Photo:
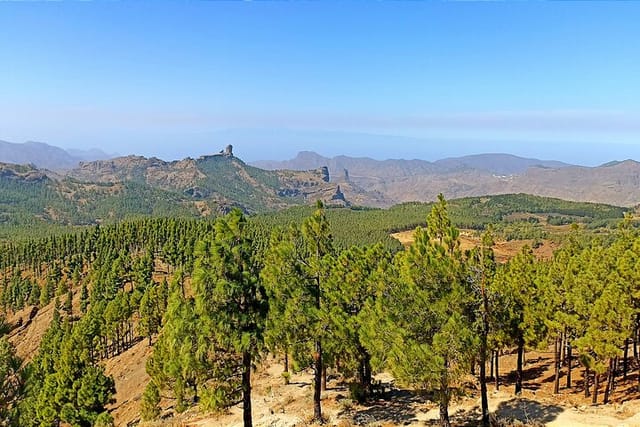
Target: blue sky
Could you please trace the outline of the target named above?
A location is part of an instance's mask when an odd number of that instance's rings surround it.
[[[419,2],[86,2],[18,3],[0,3],[0,139],[16,142],[36,140],[71,148],[98,147],[110,152],[146,154],[170,159],[216,152],[228,142],[234,143],[238,155],[248,160],[291,157],[299,150],[314,150],[326,155],[342,154],[433,159],[444,156],[496,151],[589,164],[630,157],[640,158],[640,2],[423,3]]]

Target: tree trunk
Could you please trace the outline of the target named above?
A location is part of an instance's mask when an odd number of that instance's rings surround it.
[[[290,383],[289,363],[289,359],[288,350],[285,350],[283,358],[283,371],[282,375],[284,380],[284,384],[287,385]]]
[[[584,376],[584,384],[585,396],[586,398],[590,397],[590,371],[588,367],[585,367]]]
[[[609,362],[609,368],[607,377],[607,381],[605,386],[604,397],[603,403],[606,404],[608,403],[613,381],[613,377],[615,369],[614,364],[614,360],[612,357]]]
[[[372,389],[372,376],[371,361],[371,357],[367,351],[363,349],[363,356],[361,362],[361,376],[360,383],[362,387],[365,391],[367,397],[371,395]]]
[[[628,366],[628,356],[629,338],[627,338],[626,337],[624,346],[623,365],[623,380],[627,380]]]
[[[482,421],[481,425],[484,427],[489,427],[490,425],[488,403],[488,397],[486,379],[486,366],[487,344],[487,337],[484,333],[481,340],[480,359],[479,363],[480,371],[480,377],[481,399],[482,417]],[[486,328],[483,332],[487,331]]]
[[[611,394],[615,391],[616,385],[616,378],[619,367],[619,359],[617,355],[614,359],[613,363],[613,367],[611,383]]]
[[[571,379],[572,371],[572,347],[570,343],[568,343],[567,346],[567,359],[568,357],[567,365],[568,369],[567,376],[566,386],[569,390],[572,386],[572,377]]]
[[[633,338],[633,351],[634,359],[637,360],[638,360],[638,349],[637,345],[638,337],[638,330],[637,325],[635,329],[634,327]]]
[[[321,424],[323,423],[321,408],[321,388],[323,364],[322,357],[322,347],[320,341],[316,341],[315,345],[314,362],[314,413],[313,420]]]
[[[592,404],[597,404],[598,393],[599,383],[599,375],[597,371],[594,371],[594,389],[592,397]]]
[[[524,339],[521,335],[519,338],[518,336],[517,360],[516,378],[515,389],[515,394],[518,395],[522,393],[523,369],[524,347]]]
[[[499,390],[499,350],[496,350],[495,357],[495,375],[494,379],[495,383],[495,389],[498,390]]]
[[[326,391],[327,389],[327,368],[326,364],[323,364],[322,368],[321,387],[321,391]]]
[[[242,377],[243,406],[243,417],[244,427],[252,427],[252,420],[251,397],[251,355],[249,351],[245,350],[242,357],[243,368]]]
[[[560,363],[562,365],[565,363],[566,359],[566,351],[565,351],[567,336],[566,327],[565,327],[560,340],[560,348],[561,352]]]
[[[444,365],[445,369],[441,376],[440,381],[440,400],[439,405],[440,427],[451,427],[448,411],[449,397],[449,387],[447,375],[448,373],[448,362],[445,357]]]
[[[283,372],[285,373],[289,373],[289,358],[288,351],[285,351],[284,355],[283,366],[284,364]]]
[[[560,375],[561,353],[560,348],[562,345],[562,337],[556,337],[554,345],[554,370],[555,374],[554,379],[554,394],[558,394],[559,392]]]
[[[448,413],[448,402],[445,402],[445,398],[443,397],[440,402],[439,405],[440,427],[445,427],[452,427],[451,426]]]
[[[490,373],[489,378],[494,378],[494,363],[495,351],[493,351],[491,352],[490,365]]]

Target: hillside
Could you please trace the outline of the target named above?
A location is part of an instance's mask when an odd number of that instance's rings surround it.
[[[294,169],[311,167],[322,164],[327,165],[334,182],[339,183],[348,182],[379,194],[391,204],[412,201],[432,201],[441,192],[449,198],[457,198],[486,195],[522,193],[572,200],[614,204],[622,206],[633,206],[640,203],[640,163],[630,160],[609,163],[596,167],[588,167],[569,165],[561,162],[522,158],[506,154],[485,154],[446,159],[430,162],[419,160],[388,160],[380,161],[367,158],[355,158],[343,156],[327,158],[311,152],[300,152],[296,158],[283,162],[258,162],[254,164],[270,169],[289,168]]]
[[[79,232],[58,237],[0,243],[0,265],[7,267],[0,274],[0,302],[12,328],[8,338],[15,346],[17,354],[26,361],[39,360],[38,347],[52,322],[56,301],[63,319],[69,320],[78,334],[87,334],[91,345],[98,343],[92,357],[115,381],[115,401],[107,406],[117,425],[136,425],[140,419],[140,406],[145,386],[151,380],[146,367],[159,341],[160,326],[170,321],[167,313],[161,324],[159,319],[150,341],[145,334],[145,299],[158,289],[165,301],[159,305],[168,308],[165,280],[173,285],[175,295],[192,295],[196,241],[215,235],[214,221],[171,218],[128,221],[99,227],[88,227]],[[510,195],[450,200],[449,207],[453,224],[474,229],[464,231],[463,250],[477,245],[477,231],[493,223],[496,234],[504,237],[495,246],[497,259],[502,262],[514,256],[517,250],[503,251],[507,242],[515,248],[535,243],[541,231],[549,233],[535,253],[546,252],[541,258],[549,260],[549,252],[559,246],[550,233],[567,234],[571,227],[553,228],[547,224],[549,218],[565,217],[586,229],[601,221],[619,222],[624,210],[614,206],[570,202],[526,195]],[[428,395],[400,383],[392,386],[394,379],[388,372],[378,372],[375,378],[387,384],[388,396],[360,405],[351,397],[348,383],[334,366],[328,379],[330,388],[323,394],[323,408],[334,425],[351,420],[358,426],[363,419],[392,425],[421,423],[437,418],[437,410]],[[327,214],[335,250],[341,251],[354,246],[381,243],[390,255],[402,249],[389,233],[421,225],[433,204],[409,203],[386,209],[328,209]],[[254,415],[261,425],[287,425],[291,422],[306,423],[310,418],[311,374],[302,368],[292,372],[290,385],[283,385],[281,357],[264,356],[257,365],[254,375]],[[313,212],[311,207],[299,207],[251,217],[248,222],[257,243],[254,248],[262,251],[273,227],[291,224],[298,225]],[[182,414],[173,399],[165,399],[160,404],[162,417],[175,417],[175,422],[187,425],[239,425],[239,408],[235,405],[229,412],[210,418],[197,413],[195,406]],[[527,353],[527,398],[535,399],[535,386],[540,382],[549,396],[551,372],[548,352]],[[477,419],[478,393],[474,377],[468,376],[469,391],[452,405],[452,414],[461,419]],[[492,410],[502,417],[528,410],[538,404],[518,401],[508,392],[491,394]],[[514,354],[504,354],[501,358],[502,385],[513,385]],[[584,402],[579,392],[564,392],[562,407],[553,404],[559,418],[576,402]],[[629,400],[622,388],[614,395],[618,402]],[[29,175],[35,171],[26,169],[15,172]],[[612,229],[598,229],[600,235],[610,233]],[[186,279],[180,279],[180,271],[186,272]],[[635,377],[623,385],[635,384]],[[465,409],[464,416],[456,408]]]
[[[167,162],[156,158],[147,158],[139,156],[131,156],[96,162],[81,162],[78,168],[71,170],[67,176],[83,181],[104,183],[133,182],[153,188],[180,194],[188,201],[204,201],[213,202],[223,206],[239,206],[248,211],[255,212],[279,209],[292,205],[308,203],[319,199],[331,204],[347,205],[347,199],[339,196],[336,184],[330,184],[326,169],[320,168],[304,171],[268,171],[248,165],[230,151],[226,154],[206,155],[196,159],[188,158],[178,161]],[[352,191],[355,187],[347,185],[341,190],[355,196],[354,200],[359,200],[355,192],[364,192],[359,189]],[[373,194],[366,198],[367,202],[375,201],[377,197]]]
[[[620,206],[635,206],[640,200],[640,164],[633,161],[613,162],[597,167],[570,166],[557,162],[546,162],[507,155],[490,154],[443,160],[431,163],[418,160],[389,160],[355,159],[342,156],[328,159],[311,152],[302,153],[293,161],[281,166],[313,168],[303,171],[288,169],[265,170],[248,164],[234,156],[229,146],[229,153],[203,156],[168,162],[157,158],[130,156],[81,163],[66,173],[56,173],[29,165],[0,164],[0,224],[4,226],[28,226],[33,234],[39,226],[51,224],[78,225],[105,223],[140,216],[174,216],[205,217],[223,213],[236,206],[250,213],[281,210],[291,206],[311,204],[319,199],[332,206],[389,207],[396,203],[434,200],[440,192],[448,198],[458,198],[523,193],[575,201],[597,202]],[[498,175],[499,171],[519,171],[509,175]]]
[[[166,162],[160,159],[132,156],[82,163],[64,175],[26,165],[0,164],[0,225],[12,226],[47,224],[80,225],[102,223],[140,216],[209,216],[223,213],[236,206],[247,212],[260,212],[282,209],[289,206],[312,203],[319,199],[330,205],[346,206],[352,203],[382,205],[388,202],[374,192],[366,192],[354,185],[330,183],[325,169],[306,171],[268,171],[250,166],[231,154],[203,156],[197,159],[188,158],[180,161]]]

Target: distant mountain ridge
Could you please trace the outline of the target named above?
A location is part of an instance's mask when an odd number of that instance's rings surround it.
[[[30,141],[23,143],[13,143],[5,141],[0,141],[0,162],[18,164],[33,164],[40,168],[52,170],[66,170],[76,167],[80,161],[108,159],[106,158],[114,157],[98,149],[82,150],[67,150],[41,142]]]
[[[339,175],[346,169],[351,173],[358,175],[377,176],[410,176],[425,173],[445,173],[470,169],[485,171],[500,175],[506,175],[522,173],[531,167],[558,168],[574,166],[563,162],[552,160],[542,160],[531,158],[526,158],[504,153],[487,153],[441,159],[433,162],[415,159],[413,160],[397,159],[377,160],[366,157],[359,157],[337,156],[330,158],[311,151],[300,151],[294,159],[282,161],[267,160],[252,162],[251,165],[270,170],[282,169],[301,170],[312,169],[324,166],[328,166],[330,173]]]
[[[234,156],[230,145],[223,153],[173,161],[165,161],[154,157],[128,156],[102,160],[80,162],[77,167],[55,172],[33,166],[0,163],[0,223],[19,225],[55,222],[66,224],[87,224],[118,220],[133,216],[210,216],[237,206],[248,212],[269,211],[322,200],[329,205],[387,207],[398,203],[414,201],[433,201],[441,192],[449,199],[478,196],[521,193],[558,198],[573,201],[597,202],[626,207],[640,205],[640,163],[630,160],[609,163],[596,167],[575,166],[560,162],[525,158],[504,154],[486,154],[444,159],[433,162],[418,160],[379,160],[341,156],[328,158],[312,152],[302,152],[293,160],[282,162],[258,162],[257,165],[274,169],[269,170],[250,165]],[[32,148],[49,149],[31,143]]]
[[[640,204],[640,163],[630,160],[609,162],[597,167],[578,166],[556,161],[525,158],[508,154],[492,153],[444,159],[433,162],[418,160],[379,160],[341,156],[327,158],[313,152],[301,152],[293,159],[284,162],[270,161],[253,162],[256,166],[272,169],[287,168],[294,169],[327,165],[334,183],[349,182],[368,191],[380,194],[391,204],[412,201],[430,201],[435,199],[438,193],[443,193],[448,199],[475,196],[520,193],[559,198],[567,200],[606,203],[621,206],[634,206]]]

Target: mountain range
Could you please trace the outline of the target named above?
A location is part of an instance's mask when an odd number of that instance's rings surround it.
[[[319,199],[330,205],[384,207],[411,201],[433,201],[440,192],[449,199],[485,195],[521,193],[629,207],[640,204],[640,163],[630,160],[607,163],[597,167],[577,166],[555,161],[524,158],[506,154],[484,154],[439,160],[434,162],[419,160],[380,160],[342,156],[327,158],[313,152],[302,152],[289,161],[265,161],[248,164],[232,154],[231,147],[218,154],[172,161],[136,156],[78,162],[75,167],[69,167],[71,154],[55,147],[21,143],[21,157],[12,157],[25,164],[0,163],[0,223],[17,225],[39,223],[86,224],[107,222],[134,216],[160,216],[175,215],[204,216],[227,211],[236,205],[247,212],[276,210],[295,205],[312,203]],[[46,169],[37,167],[29,152],[47,152],[50,161]]]
[[[500,175],[515,174],[525,172],[529,167],[559,168],[573,166],[559,161],[525,158],[503,153],[490,153],[443,159],[432,162],[424,160],[416,160],[392,159],[380,161],[365,157],[357,157],[339,156],[328,158],[311,151],[302,151],[293,159],[282,161],[265,160],[253,162],[254,166],[270,170],[282,169],[301,170],[313,169],[323,166],[328,166],[330,173],[335,176],[343,174],[345,169],[349,171],[350,176],[366,176],[387,177],[410,176],[431,173],[441,174],[469,170],[475,170],[489,172]]]
[[[108,154],[98,149],[83,150],[73,149],[67,150],[41,142],[36,142],[30,141],[23,143],[14,143],[0,140],[0,162],[4,163],[25,164],[32,164],[40,168],[55,170],[66,170],[76,167],[80,161],[88,161],[105,159],[117,156]]]
[[[450,198],[497,194],[523,193],[560,198],[567,200],[605,203],[623,206],[634,206],[640,203],[640,163],[630,160],[611,162],[595,167],[578,166],[557,161],[526,158],[505,154],[481,154],[440,160],[433,162],[421,160],[379,160],[341,156],[327,158],[313,152],[306,151],[287,161],[267,161],[253,162],[255,166],[276,170],[284,168],[298,170],[327,164],[333,182],[340,184],[348,182],[358,187],[382,195],[386,205],[412,201],[433,201],[439,192]]]
[[[32,164],[22,165],[0,163],[0,225],[35,225],[43,223],[56,223],[68,225],[103,223],[137,216],[207,216],[226,212],[233,207],[239,207],[247,212],[269,211],[312,202],[319,199],[329,204],[343,206],[349,204],[335,183],[330,183],[326,167],[308,171],[268,171],[248,165],[230,152],[223,154],[209,155],[169,162],[154,158],[131,156],[80,163],[76,168],[62,172],[39,169]],[[364,200],[359,196],[360,190],[345,184],[344,189],[354,196],[354,201],[361,205],[377,198],[369,194]]]

